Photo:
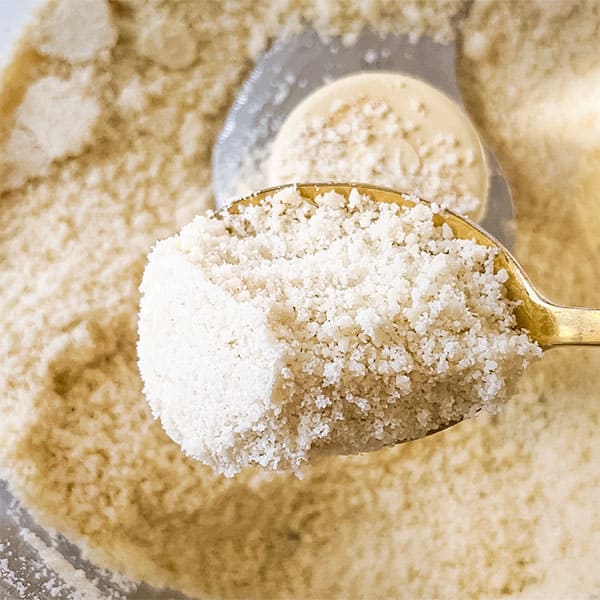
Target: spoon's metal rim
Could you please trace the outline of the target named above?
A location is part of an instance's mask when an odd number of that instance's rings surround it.
[[[495,249],[495,270],[504,269],[508,275],[505,285],[507,298],[513,302],[517,326],[545,350],[558,346],[571,345],[600,345],[600,309],[561,305],[550,301],[536,289],[524,269],[504,244],[478,224],[467,217],[460,215],[449,209],[439,207],[434,216],[436,224],[447,223],[457,238],[473,240],[487,247]],[[309,201],[322,192],[333,191],[343,194],[355,189],[366,195],[375,195],[374,201],[392,202],[406,206],[413,206],[418,202],[435,204],[422,198],[387,187],[351,182],[319,182],[281,185],[259,191],[239,199],[229,206],[229,210],[235,210],[236,203],[256,203],[270,194],[291,187],[298,190]]]

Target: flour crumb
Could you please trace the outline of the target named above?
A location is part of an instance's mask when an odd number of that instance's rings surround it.
[[[145,87],[142,83],[139,76],[135,75],[121,89],[116,101],[117,106],[124,115],[131,113],[138,113],[142,111],[147,107],[149,99],[149,94]]]
[[[378,55],[376,50],[372,49],[368,49],[365,53],[364,55],[364,59],[367,64],[371,65],[377,62],[378,58]]]
[[[485,59],[489,50],[489,41],[486,35],[478,31],[474,31],[465,35],[463,43],[463,51],[465,55],[472,60],[479,61]]]
[[[57,597],[67,592],[72,600],[106,600],[106,597],[102,596],[99,590],[88,580],[83,571],[75,568],[58,552],[52,546],[47,544],[33,532],[25,528],[20,531],[21,536],[31,547],[35,549],[44,565],[44,571],[48,574],[48,580],[44,583],[44,587],[51,597]],[[61,573],[58,576],[49,575],[51,573]]]
[[[39,26],[35,31],[34,45],[41,53],[63,59],[72,63],[81,63],[92,59],[102,50],[110,48],[115,45],[117,38],[117,33],[112,24],[109,8],[105,0],[60,0],[46,4],[42,12]]]
[[[86,94],[78,82],[73,79],[67,80],[52,76],[41,78],[30,87],[16,113],[17,126],[32,133],[38,146],[53,160],[80,153],[91,140],[91,131],[101,111],[98,100]]]
[[[7,142],[0,150],[0,191],[17,188],[25,182],[28,178],[45,174],[50,163],[50,156],[39,146],[33,133],[27,130],[14,128],[10,133]]]
[[[0,149],[0,191],[17,188],[31,177],[44,175],[51,162],[65,157],[79,155],[92,140],[92,131],[101,111],[100,102],[86,92],[90,72],[84,69],[77,72],[68,80],[53,76],[42,77],[30,86],[16,112],[16,122],[5,143]]]
[[[158,20],[142,31],[138,40],[138,51],[144,56],[171,70],[183,69],[188,67],[196,60],[197,45],[190,26],[185,23],[174,20],[168,20],[166,17]]]

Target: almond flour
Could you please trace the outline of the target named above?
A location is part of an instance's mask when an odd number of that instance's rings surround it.
[[[440,207],[417,202],[412,208],[375,202],[354,189],[347,198],[335,192],[318,195],[313,206],[293,187],[287,187],[255,206],[242,206],[238,212],[197,217],[176,236],[158,243],[149,257],[142,283],[138,351],[145,396],[167,432],[188,454],[230,477],[252,463],[271,469],[292,469],[299,474],[303,465],[327,454],[358,454],[414,439],[481,412],[497,413],[514,389],[514,382],[540,350],[518,328],[503,286],[508,276],[505,270],[494,273],[495,251],[470,240],[456,239],[448,225],[433,225]]]
[[[3,477],[41,523],[64,533],[93,561],[159,586],[167,586],[201,598],[499,598],[589,599],[600,592],[598,571],[600,466],[598,380],[600,356],[594,349],[555,350],[531,368],[502,416],[468,421],[432,438],[358,457],[332,457],[306,470],[304,480],[251,468],[230,481],[188,458],[153,419],[142,394],[135,353],[138,288],[146,255],[157,239],[169,237],[211,204],[209,155],[225,113],[252,60],[276,37],[306,19],[322,31],[351,34],[366,25],[381,30],[430,32],[447,39],[456,2],[216,1],[170,2],[125,0],[95,3],[93,26],[82,14],[89,2],[49,2],[21,39],[0,87],[0,261],[2,293],[0,352],[0,463]],[[598,122],[598,105],[587,104],[577,90],[593,90],[600,66],[597,49],[600,27],[598,0],[516,2],[475,1],[467,27],[469,56],[460,58],[461,81],[471,112],[509,176],[518,213],[517,254],[538,286],[563,303],[599,305],[597,235],[589,221],[598,214],[597,160],[600,142],[592,126],[572,127],[566,140],[563,119],[588,114]],[[77,137],[68,111],[43,140],[19,116],[32,88],[49,76],[58,90],[68,86],[100,114],[81,110]],[[90,28],[85,35],[54,24],[58,21]],[[54,107],[38,106],[58,114],[64,94],[55,94]]]

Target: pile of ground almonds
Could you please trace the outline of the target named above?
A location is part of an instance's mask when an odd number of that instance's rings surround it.
[[[324,455],[373,451],[407,440],[413,440],[484,411],[496,414],[513,391],[516,379],[542,350],[519,330],[503,285],[509,276],[503,268],[495,272],[496,249],[455,237],[448,223],[434,224],[441,208],[422,202],[405,206],[377,201],[353,188],[346,196],[336,191],[321,192],[310,202],[292,185],[256,203],[198,217],[174,237],[159,242],[150,254],[141,285],[138,355],[145,396],[170,437],[190,455],[229,477],[251,464],[295,471]]]
[[[358,457],[333,457],[306,471],[304,479],[249,469],[230,481],[184,455],[153,419],[142,395],[135,350],[138,288],[146,255],[156,240],[170,235],[213,202],[210,187],[210,152],[224,115],[251,62],[273,37],[305,20],[323,31],[344,32],[369,26],[384,30],[450,33],[449,18],[459,2],[342,2],[305,0],[173,2],[64,0],[50,3],[25,34],[3,78],[0,99],[0,257],[3,308],[0,312],[0,462],[4,479],[43,524],[63,532],[93,560],[159,586],[166,585],[197,597],[416,598],[454,597],[589,598],[598,593],[600,450],[597,437],[600,354],[594,349],[556,349],[531,369],[502,416],[470,420],[435,437]],[[599,124],[598,106],[600,14],[597,0],[510,2],[474,1],[459,67],[468,106],[509,175],[518,214],[518,255],[537,284],[559,302],[600,305],[597,252]]]

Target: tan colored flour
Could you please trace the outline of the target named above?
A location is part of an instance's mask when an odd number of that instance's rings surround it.
[[[250,470],[228,481],[186,457],[151,418],[142,395],[135,354],[137,290],[145,255],[156,238],[168,236],[211,203],[209,153],[226,110],[253,57],[266,46],[268,39],[305,17],[327,31],[354,31],[367,24],[380,28],[450,31],[446,18],[458,2],[361,2],[257,1],[150,2],[123,0],[109,4],[110,21],[119,35],[95,33],[97,54],[64,60],[64,45],[44,41],[44,48],[62,48],[60,56],[37,54],[38,30],[34,25],[25,36],[0,89],[0,139],[4,145],[17,130],[25,147],[18,162],[13,151],[0,150],[0,183],[13,189],[0,196],[0,260],[2,284],[0,390],[0,459],[4,478],[43,524],[57,528],[82,545],[90,558],[157,585],[167,585],[204,598],[499,598],[588,599],[600,591],[597,565],[600,552],[600,446],[598,442],[600,353],[593,349],[554,350],[533,368],[502,417],[474,419],[433,438],[360,457],[326,459],[302,479]],[[564,100],[563,90],[586,85],[600,70],[598,1],[548,2],[476,2],[470,20],[470,57],[459,64],[470,109],[508,172],[518,211],[518,254],[538,284],[558,301],[600,305],[596,237],[582,206],[597,215],[599,208],[582,195],[595,185],[589,161],[597,160],[600,141],[589,128],[572,127],[569,139],[556,118],[534,127],[541,103],[553,98],[564,114],[582,110],[598,117],[598,107]],[[23,99],[43,76],[78,83],[78,94],[102,108],[87,134],[49,162],[47,148],[16,122]],[[56,14],[49,4],[44,20]]]

